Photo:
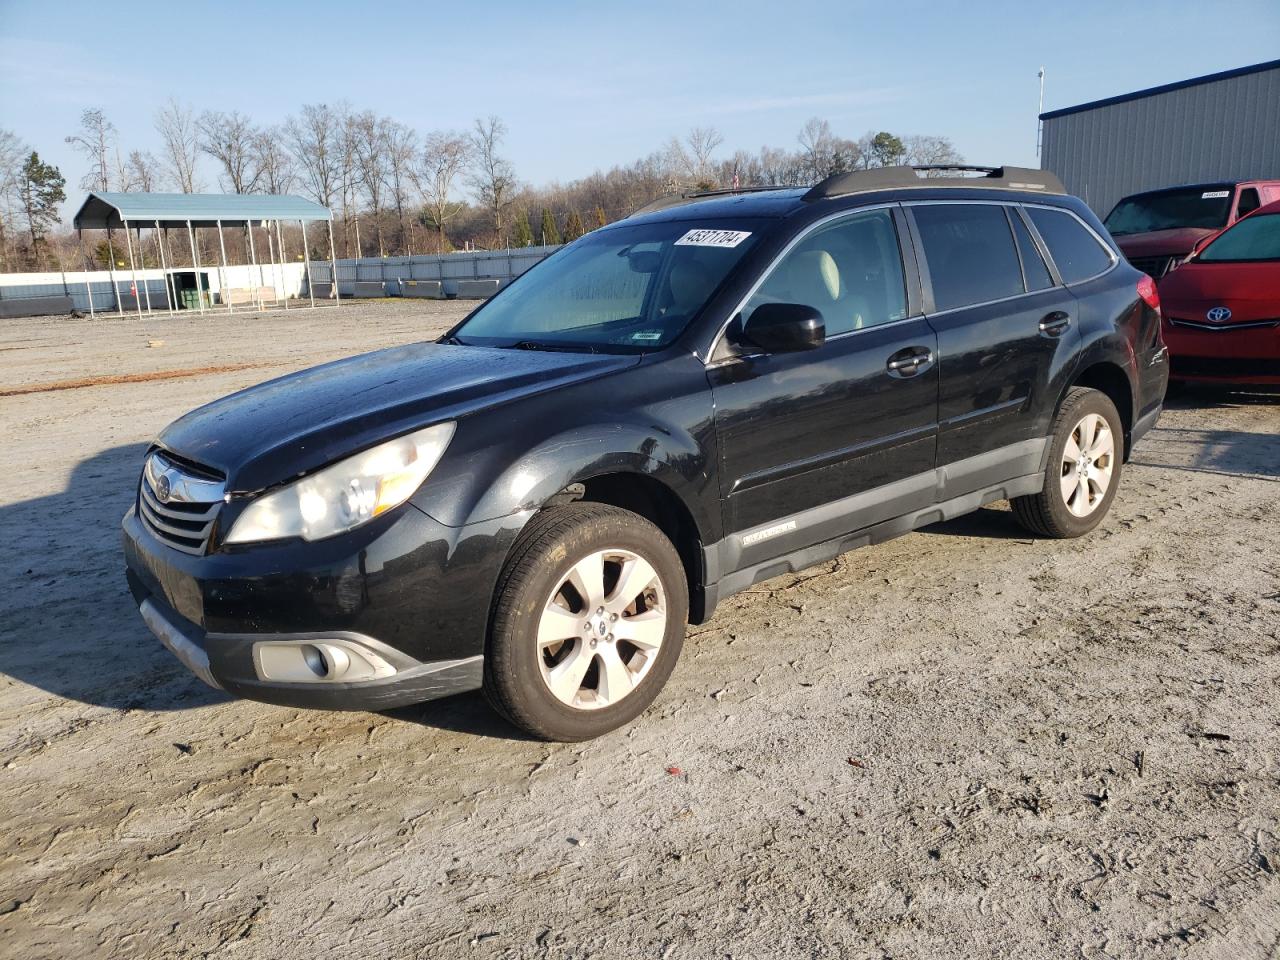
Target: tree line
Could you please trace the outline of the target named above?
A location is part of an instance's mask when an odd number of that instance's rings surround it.
[[[900,136],[880,130],[855,138],[841,137],[824,118],[810,118],[797,134],[795,147],[724,153],[722,133],[712,127],[697,127],[640,159],[566,183],[537,186],[522,182],[505,150],[507,127],[497,115],[476,119],[469,130],[417,131],[394,118],[340,104],[306,104],[278,126],[260,126],[241,112],[202,111],[171,100],[153,116],[157,151],[122,146],[115,126],[101,108],[86,109],[65,142],[85,159],[86,171],[79,184],[83,190],[197,193],[213,188],[230,193],[299,193],[332,210],[338,256],[383,256],[567,242],[623,216],[661,196],[693,189],[806,185],[838,172],[899,164],[953,164],[963,161],[949,140],[940,136]],[[70,233],[56,231],[66,186],[64,177],[12,132],[0,130],[0,252],[4,270],[89,267]],[[101,266],[112,255],[99,243],[87,257]],[[318,243],[313,256],[328,257]]]

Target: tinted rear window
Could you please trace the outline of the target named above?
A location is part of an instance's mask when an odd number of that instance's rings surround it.
[[[1002,206],[994,205],[963,204],[925,204],[912,208],[922,242],[932,285],[935,309],[939,311],[1018,295],[1024,292],[1022,275],[1009,224]]]
[[[1067,213],[1038,207],[1028,207],[1027,211],[1049,250],[1064,283],[1070,284],[1096,276],[1106,270],[1112,263],[1110,254],[1088,230],[1073,216]]]

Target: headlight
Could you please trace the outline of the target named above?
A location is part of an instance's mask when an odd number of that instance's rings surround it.
[[[255,500],[235,521],[225,543],[242,543],[293,537],[314,541],[352,529],[405,501],[415,492],[441,458],[453,434],[455,424],[448,421],[373,447]]]

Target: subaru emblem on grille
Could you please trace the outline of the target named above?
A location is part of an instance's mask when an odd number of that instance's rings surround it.
[[[1230,319],[1232,315],[1231,310],[1223,306],[1218,306],[1207,311],[1205,318],[1211,322],[1218,323],[1224,322]]]
[[[170,478],[166,475],[162,474],[157,480],[155,488],[155,492],[158,500],[163,503],[168,501],[171,494],[171,483]]]

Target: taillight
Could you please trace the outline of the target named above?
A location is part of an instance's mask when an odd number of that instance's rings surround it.
[[[1160,299],[1156,283],[1149,275],[1143,275],[1136,284],[1136,291],[1139,297],[1152,309],[1159,312],[1160,308]]]

